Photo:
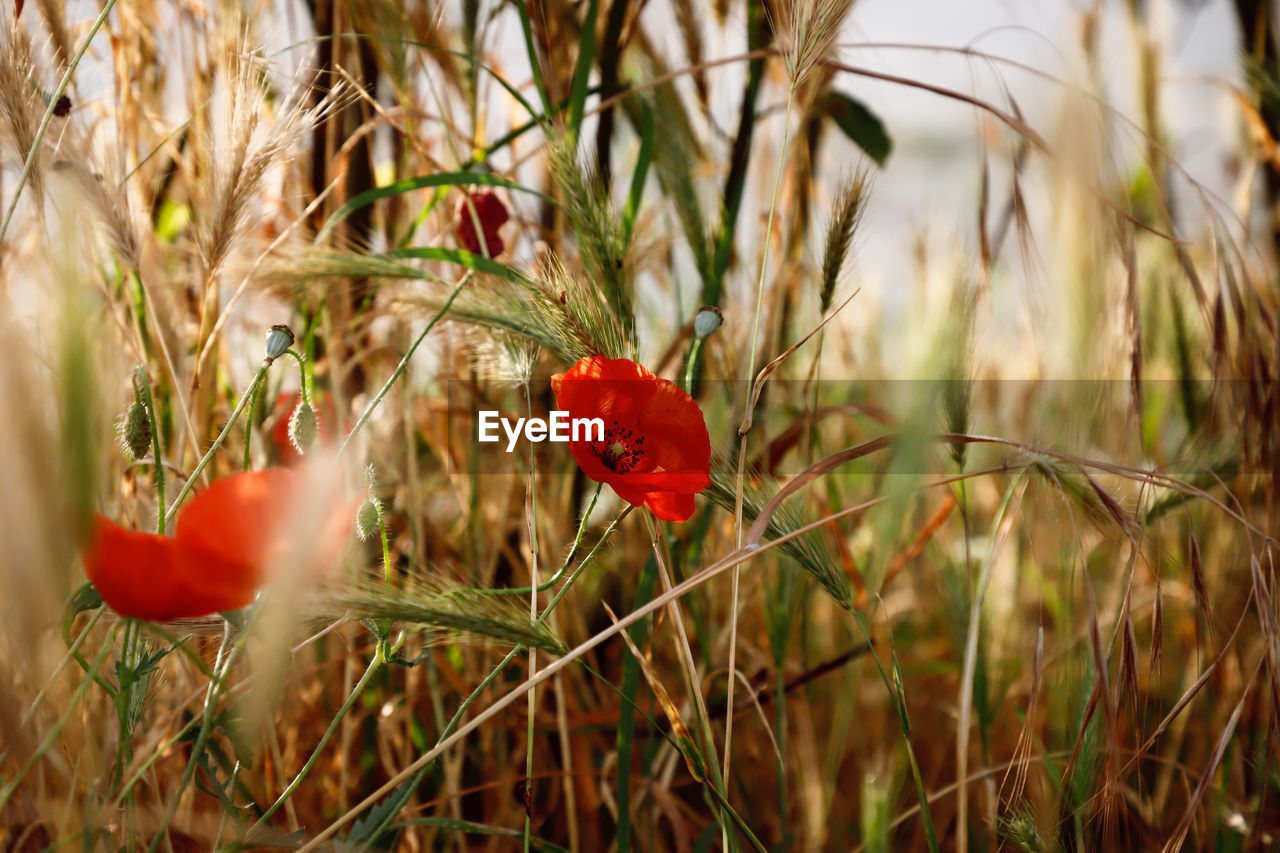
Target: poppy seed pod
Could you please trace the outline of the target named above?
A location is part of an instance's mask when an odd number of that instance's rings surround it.
[[[289,438],[294,447],[301,453],[305,454],[315,441],[318,431],[316,412],[309,403],[304,401],[295,408],[290,418],[288,432]]]
[[[295,338],[293,333],[287,325],[279,324],[272,326],[266,335],[265,348],[265,361],[268,365],[281,356],[293,345]]]
[[[370,499],[362,504],[357,512],[355,523],[357,535],[362,542],[367,541],[377,535],[380,527],[380,509],[375,499]]]
[[[134,401],[128,408],[124,417],[119,426],[119,434],[123,448],[135,459],[139,459],[145,456],[151,445],[152,437],[150,423],[144,406],[139,401]]]
[[[715,332],[723,322],[723,314],[716,306],[706,305],[698,309],[694,322],[694,330],[697,338],[706,338]]]

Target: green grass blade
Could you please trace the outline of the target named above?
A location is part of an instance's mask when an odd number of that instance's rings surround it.
[[[633,233],[634,225],[641,201],[653,153],[654,123],[653,112],[646,103],[641,102],[640,107],[642,115],[640,133],[641,143],[623,216],[624,245],[629,244]]]
[[[477,172],[463,171],[440,173],[403,179],[384,186],[373,188],[360,193],[348,201],[328,218],[315,239],[316,244],[322,243],[332,232],[334,228],[355,211],[379,200],[424,188],[465,185],[497,186],[537,195],[550,203],[552,200],[534,190],[517,183],[495,175]]]
[[[550,113],[551,100],[544,80],[536,46],[532,31],[532,26],[527,3],[523,0],[517,0],[515,5],[519,15],[524,39],[533,79],[546,111]]]
[[[439,247],[415,247],[386,253],[389,258],[410,258],[449,262],[474,270],[494,275],[515,283],[522,283],[525,279],[516,269],[500,262],[464,250]]]
[[[590,0],[583,25],[578,58],[572,83],[570,102],[570,133],[575,149],[579,139],[585,107],[589,74],[595,58],[595,34],[598,12],[599,0]]]
[[[630,778],[635,728],[635,708],[640,675],[639,664],[628,650],[625,660],[622,681],[623,705],[620,710],[617,738],[617,788],[615,793],[618,815],[616,832],[617,844],[617,853],[629,853],[631,841],[630,790]],[[638,583],[634,609],[644,605],[652,598],[657,576],[657,564],[651,553],[646,562]],[[643,639],[646,628],[643,620],[629,629],[632,642],[639,646]]]

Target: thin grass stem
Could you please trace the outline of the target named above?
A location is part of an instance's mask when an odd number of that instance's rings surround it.
[[[368,421],[378,406],[394,384],[404,373],[409,362],[427,335],[435,325],[447,312],[461,291],[474,275],[474,271],[468,270],[457,283],[447,300],[431,319],[406,352],[391,375],[369,403],[340,446],[337,455],[341,456],[347,449],[354,438]]]

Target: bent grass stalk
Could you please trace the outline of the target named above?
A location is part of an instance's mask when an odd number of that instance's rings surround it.
[[[245,843],[253,843],[253,836],[288,800],[295,793],[317,762],[329,741],[336,732],[340,723],[346,716],[375,674],[381,670],[387,660],[383,643],[379,642],[375,647],[374,654],[365,671],[331,721],[306,762],[272,805],[268,807],[245,834]],[[403,641],[403,637],[391,651],[393,655]]]
[[[405,371],[410,360],[427,335],[435,325],[447,312],[463,288],[474,275],[474,271],[468,270],[460,279],[446,301],[426,325],[422,331],[410,346],[393,372],[366,407],[364,411],[345,438],[337,453],[339,457],[346,451],[354,437],[363,427],[394,384]]]
[[[746,408],[740,433],[735,494],[735,531],[737,546],[742,547],[744,486],[747,449],[747,437],[754,406],[754,386],[760,321],[768,267],[769,251],[783,168],[790,137],[790,125],[795,89],[793,84],[789,89],[785,113],[782,147],[775,172],[770,209],[763,241],[761,262],[751,336],[747,380]],[[732,574],[731,591],[727,703],[722,774],[725,787],[724,794],[727,799],[731,764],[734,711],[738,609],[740,589],[740,572],[736,567]]]
[[[270,366],[270,362],[264,361],[251,380],[224,427],[191,474],[167,511],[163,513],[160,525],[161,531],[165,530],[183,501],[190,492],[196,481],[225,441],[241,414],[252,399]]]
[[[698,674],[687,632],[676,602],[673,598],[668,605],[668,613],[676,628],[679,640],[678,647],[681,662],[685,669],[707,755],[705,763],[711,772],[713,784],[724,807],[728,805],[726,783],[717,768],[714,736],[710,726],[710,717],[702,694],[701,681]],[[644,513],[658,569],[658,575],[665,593],[672,590],[672,581],[668,567],[670,560],[660,526],[649,513]],[[736,849],[736,841],[730,834],[731,821],[726,809],[722,808],[720,820],[725,851]],[[730,669],[730,681],[734,670]],[[733,692],[731,684],[728,693]]]
[[[566,668],[603,642],[712,579],[755,556],[828,523],[836,516],[842,517],[863,511],[883,501],[878,499],[846,509],[760,545],[753,544],[737,549],[589,638],[521,684],[512,689],[475,717],[441,738],[436,745],[341,816],[297,852],[304,853],[316,850],[344,825],[416,773],[428,767],[431,761],[503,711],[531,689]],[[495,680],[501,668],[516,655],[514,650],[473,692],[455,716],[459,720],[482,690]]]

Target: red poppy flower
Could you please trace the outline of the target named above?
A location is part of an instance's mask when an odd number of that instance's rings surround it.
[[[80,548],[87,574],[104,601],[122,616],[158,621],[198,617],[247,606],[267,579],[270,565],[287,552],[291,541],[285,524],[309,486],[301,470],[275,468],[224,477],[190,499],[178,513],[173,537],[124,529],[97,514],[88,542]],[[332,562],[344,541],[353,510],[345,507],[326,515],[313,554]]]
[[[460,200],[456,210],[458,238],[466,250],[474,254],[482,254],[481,242],[476,232],[475,224],[471,212],[471,206],[474,206],[476,217],[479,221],[489,257],[496,257],[504,251],[504,245],[498,233],[499,227],[509,220],[509,213],[504,203],[492,190],[487,188],[473,191]],[[466,201],[469,197],[471,205]]]
[[[659,519],[684,522],[695,512],[693,496],[710,485],[710,440],[704,417],[693,397],[673,383],[657,376],[631,360],[594,356],[580,360],[569,372],[551,378],[558,409],[568,412],[571,419],[600,418],[605,426],[602,440],[570,440],[570,449],[583,471],[593,480],[609,484],[623,499],[636,506],[645,506]]]

